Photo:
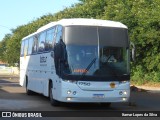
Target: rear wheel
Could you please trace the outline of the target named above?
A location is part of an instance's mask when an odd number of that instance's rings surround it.
[[[52,86],[52,82],[50,82],[49,87],[49,96],[51,105],[55,106],[59,106],[60,104],[60,102],[54,99],[54,97],[52,91],[53,87]]]
[[[33,91],[29,90],[28,87],[28,77],[26,75],[26,94],[28,95],[32,95],[33,93]]]

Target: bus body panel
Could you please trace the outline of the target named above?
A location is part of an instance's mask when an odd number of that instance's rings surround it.
[[[22,66],[20,70],[21,72],[20,81],[20,85],[24,87],[26,87],[26,75],[28,78],[28,89],[29,89],[38,93],[45,94],[43,95],[48,96],[48,90],[49,80],[53,80],[57,77],[58,77],[55,73],[54,61],[52,57],[49,56],[51,56],[51,52],[49,52],[44,54],[39,54],[27,56],[26,56],[24,60],[24,57],[19,58],[21,59],[21,66]],[[45,63],[42,59],[41,61],[39,60],[43,58],[47,58]]]

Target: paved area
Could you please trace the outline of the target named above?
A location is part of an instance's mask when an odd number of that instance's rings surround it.
[[[23,113],[27,111],[31,112],[38,111],[36,112],[49,111],[46,113],[51,114],[56,114],[58,111],[61,117],[53,117],[48,119],[53,120],[102,120],[106,120],[106,117],[93,117],[92,114],[96,115],[99,113],[110,114],[110,113],[114,114],[115,117],[116,116],[115,112],[118,113],[124,112],[122,111],[130,112],[131,114],[136,112],[141,115],[141,111],[145,111],[148,113],[152,112],[152,113],[156,114],[156,112],[160,110],[160,92],[158,88],[152,88],[151,90],[147,90],[150,88],[144,88],[141,86],[131,86],[131,99],[129,104],[127,103],[114,103],[109,107],[103,106],[99,104],[63,104],[62,102],[61,106],[57,107],[51,106],[48,98],[38,94],[33,95],[29,96],[25,94],[25,88],[22,88],[19,84],[18,79],[19,81],[19,76],[0,76],[0,111],[12,111],[14,112],[19,111]],[[82,117],[73,117],[74,112],[80,113],[83,112]],[[133,120],[132,118],[139,118],[139,117],[134,116],[136,117],[125,117],[123,118],[127,118],[123,120],[129,120],[127,119]],[[140,117],[140,119],[141,120],[151,119],[151,117],[145,118],[147,117]],[[67,112],[67,115],[72,116],[72,117],[63,117],[63,113],[64,113]],[[88,111],[92,117],[88,117],[84,116],[85,115],[83,114],[88,115]],[[46,118],[36,118],[39,120],[46,120]],[[29,118],[25,117],[27,118],[21,118],[24,120],[28,120]],[[15,120],[19,118],[9,118],[9,120],[11,119]],[[110,118],[114,120],[114,117]],[[7,118],[3,120],[8,120],[8,118]],[[160,118],[154,118],[157,120]],[[32,119],[35,120],[35,118]]]

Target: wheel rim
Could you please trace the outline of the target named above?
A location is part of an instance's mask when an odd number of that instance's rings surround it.
[[[28,87],[27,89],[28,85],[28,81],[26,81],[26,92],[28,92]]]
[[[52,89],[51,85],[50,88],[50,100],[53,100]]]

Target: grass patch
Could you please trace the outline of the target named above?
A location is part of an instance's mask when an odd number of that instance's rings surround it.
[[[148,81],[150,82],[146,81],[141,81],[139,82],[131,80],[131,85],[145,86],[156,87],[160,87],[160,82],[156,82]]]

